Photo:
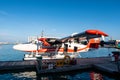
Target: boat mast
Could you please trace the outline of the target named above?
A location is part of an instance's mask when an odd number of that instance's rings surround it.
[[[44,31],[42,29],[41,36],[42,37],[43,37]]]

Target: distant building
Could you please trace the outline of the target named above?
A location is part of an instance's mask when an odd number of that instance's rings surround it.
[[[8,42],[0,42],[0,44],[11,44]]]

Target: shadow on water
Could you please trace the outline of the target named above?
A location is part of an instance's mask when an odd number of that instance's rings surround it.
[[[90,69],[79,70],[68,72],[61,73],[51,74],[41,74],[43,75],[39,74],[35,74],[37,75],[37,80],[120,80],[120,78],[117,77],[111,74],[109,74],[96,70],[90,68]]]
[[[41,74],[43,75],[39,74],[39,75],[34,71],[29,71],[21,72],[15,71],[7,73],[0,73],[1,78],[0,80],[94,80],[92,79],[91,78],[91,74],[92,76],[97,74],[98,76],[99,74],[101,79],[93,79],[96,80],[120,80],[120,78],[117,77],[113,75],[102,72],[94,69],[89,68],[91,69],[89,69],[79,70],[66,72],[62,73],[48,74],[50,73],[46,74]]]
[[[61,73],[51,74],[37,75],[37,80],[80,80],[81,78],[79,74],[83,74],[81,72],[77,73],[79,72],[68,72],[64,73]],[[84,74],[83,72],[84,76],[88,76],[85,74],[88,74],[84,72]],[[86,77],[86,80],[89,80],[89,77]],[[85,80],[85,79],[84,78],[84,80]]]
[[[22,72],[14,71],[15,72],[10,72],[6,73],[2,72],[4,73],[0,73],[0,80],[36,80],[36,72],[34,71],[26,71]]]

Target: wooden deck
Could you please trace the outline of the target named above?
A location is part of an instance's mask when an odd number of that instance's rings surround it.
[[[36,61],[0,61],[0,71],[4,71],[15,70],[21,70],[32,69],[32,70],[36,69],[35,64],[36,66]]]
[[[25,70],[30,69],[32,72],[32,70],[36,70],[38,74],[42,74],[53,73],[65,72],[69,71],[80,70],[89,69],[87,68],[91,69],[90,68],[98,69],[98,70],[112,74],[117,74],[115,73],[120,74],[120,71],[118,71],[118,64],[117,66],[116,62],[112,62],[110,57],[98,57],[96,58],[78,58],[77,61],[77,65],[66,65],[61,67],[57,67],[54,69],[43,69],[41,70],[38,66],[38,62],[34,60],[35,61],[0,61],[0,69],[1,73],[3,71],[14,71],[18,70],[20,71],[22,70],[27,71]],[[56,61],[54,60],[47,60],[50,61]],[[119,67],[120,65],[120,60],[119,62]]]
[[[114,62],[112,62],[110,57],[98,57],[100,58],[96,57],[98,58],[78,58],[77,61],[77,65],[74,65],[64,66],[54,69],[48,69],[42,70],[38,68],[40,67],[36,66],[37,70],[38,75],[39,74],[43,74],[48,73],[46,74],[51,73],[65,72],[69,71],[80,70],[91,68],[94,68],[99,70],[105,72],[112,74],[115,74],[113,73],[117,74],[116,73],[119,74],[120,74],[119,70],[118,72],[117,64]]]
[[[40,74],[45,74],[48,73],[46,74],[53,73],[59,73],[71,71],[82,69],[87,69],[93,67],[90,65],[73,65],[75,66],[72,65],[70,66],[65,66],[53,69],[39,70],[38,66],[37,68],[36,66],[37,70],[37,73]]]
[[[119,73],[120,75],[120,60],[118,65],[116,62],[112,62],[105,64],[106,63],[100,64],[94,64],[93,66],[94,68],[99,70],[102,71],[113,74],[115,73]]]

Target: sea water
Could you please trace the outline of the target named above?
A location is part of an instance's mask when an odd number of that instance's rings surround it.
[[[41,76],[37,76],[35,71],[30,71],[18,72],[14,72],[6,73],[0,72],[0,80],[90,80],[90,73],[94,71],[88,70],[90,71],[79,71],[66,74],[57,74],[47,75]],[[10,61],[23,60],[24,54],[28,54],[28,53],[15,50],[13,48],[12,49],[13,45],[0,45],[0,61]],[[110,52],[117,50],[113,48],[100,48],[98,49],[97,49],[90,51],[78,54],[80,55],[80,56],[84,58],[89,57],[98,57],[112,55],[112,53]],[[117,80],[113,78],[112,77],[108,76],[105,75],[100,73],[102,76],[103,80]]]

